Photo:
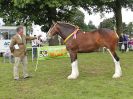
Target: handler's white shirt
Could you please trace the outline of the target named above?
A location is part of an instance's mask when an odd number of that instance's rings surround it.
[[[38,44],[38,40],[36,39],[34,40],[32,40],[32,46],[37,46]]]

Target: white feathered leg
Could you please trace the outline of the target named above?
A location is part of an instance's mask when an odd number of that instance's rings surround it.
[[[112,78],[118,78],[122,76],[122,70],[121,72],[120,62],[115,60],[114,59],[115,67],[115,72]]]
[[[118,78],[122,76],[122,72],[121,68],[120,63],[121,62],[117,61],[116,60],[109,49],[107,49],[113,59],[113,60],[115,64],[115,72],[113,76],[111,77],[114,78]]]
[[[79,76],[78,65],[78,61],[76,59],[73,63],[72,61],[71,67],[72,65],[72,71],[70,75],[69,74],[68,79],[75,79]]]

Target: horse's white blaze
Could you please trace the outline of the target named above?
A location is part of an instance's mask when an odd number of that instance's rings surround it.
[[[122,76],[122,72],[121,68],[120,63],[121,62],[117,61],[116,60],[109,49],[107,49],[113,59],[113,60],[115,64],[115,72],[112,78],[117,78],[121,76]]]
[[[78,61],[76,59],[73,63],[72,61],[71,67],[72,65],[72,70],[71,75],[68,76],[68,79],[75,79],[79,76],[78,65]]]

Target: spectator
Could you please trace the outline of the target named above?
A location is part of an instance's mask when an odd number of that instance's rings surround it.
[[[32,40],[32,46],[33,54],[33,58],[37,57],[37,52],[38,40],[36,39],[34,40]],[[36,35],[33,36],[36,37]]]
[[[128,40],[129,42],[128,36],[129,35],[125,34],[123,36],[123,41],[125,48],[124,52],[125,51],[126,52],[128,48]]]
[[[122,51],[123,38],[123,34],[121,34],[119,38],[119,50]]]

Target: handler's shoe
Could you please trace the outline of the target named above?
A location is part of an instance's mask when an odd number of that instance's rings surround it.
[[[25,77],[24,78],[24,79],[31,78],[31,76],[27,76]]]
[[[14,80],[18,81],[19,79],[19,77],[15,77]]]

